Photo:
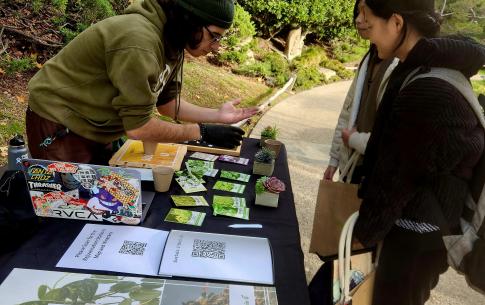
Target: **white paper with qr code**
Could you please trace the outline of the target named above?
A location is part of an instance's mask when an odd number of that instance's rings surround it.
[[[165,275],[222,280],[251,283],[274,284],[272,258],[269,240],[265,238],[261,238],[233,235],[217,234],[198,232],[172,230],[168,238],[163,255],[159,273]]]
[[[169,232],[141,227],[110,225],[86,224],[82,230],[55,267],[112,271],[127,273],[149,275],[157,275],[163,249]]]

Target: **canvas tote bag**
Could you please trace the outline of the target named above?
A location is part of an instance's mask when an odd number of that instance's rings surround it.
[[[350,183],[351,178],[359,157],[358,153],[354,152],[342,172],[337,182],[325,180],[321,180],[318,193],[314,216],[314,221],[309,252],[318,254],[321,258],[334,257],[338,254],[339,241],[339,237],[343,227],[348,218],[355,212],[359,210],[361,202],[357,195],[358,185]],[[365,248],[360,243],[356,243],[352,246],[352,250],[361,250]]]
[[[339,241],[338,266],[339,279],[341,290],[340,299],[337,303],[337,305],[346,305],[350,304],[355,305],[372,305],[375,276],[375,270],[376,270],[380,254],[382,247],[382,243],[378,244],[375,262],[373,266],[373,270],[369,272],[361,283],[357,285],[354,289],[350,290],[351,275],[351,271],[350,267],[353,229],[358,218],[359,212],[355,212],[347,220],[342,230]]]

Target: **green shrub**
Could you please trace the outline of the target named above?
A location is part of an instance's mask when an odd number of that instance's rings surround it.
[[[286,83],[289,79],[291,74],[290,67],[286,59],[277,53],[273,52],[266,52],[260,59],[254,63],[242,65],[232,70],[234,73],[248,76],[257,77],[263,77],[266,81],[269,86],[280,86]]]
[[[318,67],[310,66],[303,66],[297,69],[297,77],[295,85],[296,89],[302,89],[304,90],[312,88],[318,85],[325,84],[326,80],[325,76],[318,70]]]
[[[482,94],[484,94],[485,96],[485,81],[472,81],[473,88],[475,92],[477,95]]]
[[[5,71],[7,75],[10,75],[19,72],[23,72],[31,70],[35,68],[36,66],[36,60],[35,56],[26,57],[20,58],[13,58],[7,54],[7,55],[2,56],[0,59],[0,68],[1,68]]]
[[[239,5],[235,4],[235,13],[233,25],[229,30],[225,38],[221,41],[222,49],[219,53],[218,60],[224,62],[238,63],[239,64],[247,60],[247,53],[249,50],[252,39],[255,34],[255,29],[253,24],[250,19],[251,16]]]

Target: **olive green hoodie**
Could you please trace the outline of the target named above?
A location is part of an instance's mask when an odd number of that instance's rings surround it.
[[[29,106],[35,113],[49,120],[62,124],[78,135],[100,143],[108,143],[119,138],[128,130],[137,128],[145,124],[150,118],[158,98],[160,102],[168,102],[175,97],[175,76],[181,74],[182,64],[178,62],[170,62],[164,57],[163,28],[167,18],[156,0],[145,0],[136,2],[127,8],[125,14],[109,18],[92,25],[63,48],[57,55],[47,62],[39,72],[29,81]]]

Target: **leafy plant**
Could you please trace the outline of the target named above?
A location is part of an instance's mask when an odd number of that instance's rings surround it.
[[[52,288],[47,285],[40,285],[38,289],[38,300],[26,302],[18,305],[45,305],[53,303],[60,304],[72,304],[83,305],[96,303],[97,304],[114,304],[113,301],[117,304],[127,305],[136,302],[143,304],[159,304],[160,301],[162,282],[156,279],[142,279],[140,284],[132,281],[124,281],[122,277],[93,275],[89,278],[84,279],[71,282],[59,288],[56,286],[70,274],[66,274],[56,282]],[[110,285],[107,292],[97,294],[98,290],[101,285]],[[97,303],[102,300],[106,303]]]
[[[256,181],[255,188],[255,190],[256,194],[260,194],[266,191],[266,189],[264,185],[264,182],[269,178],[266,176],[264,176],[260,178]]]
[[[278,129],[275,124],[274,126],[266,126],[261,132],[261,137],[262,137],[275,140],[279,133],[279,129]]]
[[[0,58],[0,68],[5,70],[6,74],[10,75],[19,72],[23,72],[31,70],[35,68],[37,63],[36,60],[36,56],[31,56],[19,58],[14,58],[7,54]]]
[[[257,162],[269,164],[270,163],[275,159],[275,152],[265,147],[264,147],[255,154],[255,161]]]

